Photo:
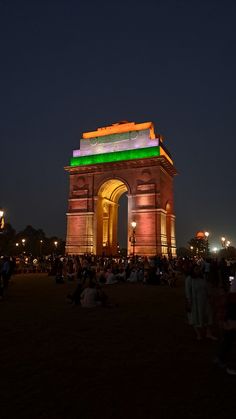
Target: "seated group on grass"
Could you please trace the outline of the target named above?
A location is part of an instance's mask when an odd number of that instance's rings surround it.
[[[84,271],[91,271],[95,272],[96,281],[102,284],[110,285],[119,282],[125,282],[134,283],[138,282],[146,284],[155,285],[166,284],[170,286],[175,286],[177,275],[177,271],[174,260],[170,261],[165,258],[154,258],[149,261],[147,257],[139,258],[124,259],[100,258],[88,258],[76,256],[68,256],[55,261],[56,273],[56,282],[61,283],[68,281],[79,280],[83,274]]]
[[[97,282],[94,271],[85,271],[82,276],[77,285],[75,291],[71,294],[67,296],[68,301],[77,305],[81,305],[82,307],[89,308],[100,306],[106,307],[112,305],[108,301],[108,297],[102,289],[99,283]]]

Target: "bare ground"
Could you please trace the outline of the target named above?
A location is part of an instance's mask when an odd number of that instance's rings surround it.
[[[192,331],[186,323],[184,308],[183,283],[179,282],[177,288],[173,289],[163,286],[158,287],[128,284],[121,284],[104,287],[111,301],[118,305],[111,308],[84,309],[66,303],[66,295],[76,284],[56,285],[52,277],[34,274],[14,276],[10,287],[7,300],[0,303],[0,400],[0,419],[11,418],[53,419],[68,418],[138,418],[174,418],[178,417],[195,418],[226,418],[235,414],[236,402],[235,394],[236,377],[230,377],[215,367],[212,362],[216,353],[217,343],[209,341],[196,342]]]

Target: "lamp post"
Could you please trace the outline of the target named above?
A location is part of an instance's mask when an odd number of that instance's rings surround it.
[[[1,232],[3,231],[5,222],[4,221],[4,212],[1,208],[0,210],[0,232]]]
[[[223,237],[221,237],[221,240],[222,248],[225,248],[226,244],[226,239],[223,235]]]
[[[42,254],[42,250],[43,240],[40,240],[40,257]]]
[[[21,239],[23,247],[25,247],[26,238],[25,240],[23,237],[22,241]]]
[[[221,243],[223,250],[224,248],[226,252],[226,256],[228,252],[227,251],[227,250],[230,246],[231,245],[231,241],[227,240],[226,237],[222,236],[224,237],[221,237]]]
[[[54,241],[55,249],[55,254],[57,254],[57,251],[58,241]]]
[[[135,251],[136,235],[135,237],[136,232],[135,230],[137,223],[134,221],[131,222],[132,231],[131,244],[133,247],[133,259],[135,256]]]
[[[208,240],[209,236],[209,232],[207,231],[205,231],[204,236],[205,234],[206,248],[205,246],[206,250],[206,256],[208,256],[209,250],[209,238]]]

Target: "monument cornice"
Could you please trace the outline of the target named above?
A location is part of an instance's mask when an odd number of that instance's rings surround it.
[[[145,158],[141,159],[127,160],[116,162],[112,162],[89,165],[79,166],[66,166],[64,169],[72,174],[89,174],[89,173],[93,174],[117,170],[128,169],[134,169],[138,167],[142,167],[159,166],[163,167],[167,172],[173,176],[178,173],[175,167],[169,162],[165,156],[158,156],[156,157]]]

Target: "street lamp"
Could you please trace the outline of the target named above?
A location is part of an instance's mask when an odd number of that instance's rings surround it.
[[[226,242],[226,238],[225,237],[221,237],[221,243],[223,248],[225,248]]]
[[[57,256],[57,251],[58,241],[54,241],[55,250],[54,253],[53,257],[56,258]]]
[[[42,254],[42,248],[43,240],[40,240],[40,257]]]
[[[1,233],[4,227],[4,222],[5,224],[4,219],[4,212],[1,208],[0,210],[0,229]]]
[[[25,245],[26,239],[23,238],[21,241],[22,241],[23,248]]]
[[[206,244],[206,256],[208,256],[209,250],[209,241],[208,240],[209,236],[209,232],[207,231],[204,232]]]
[[[131,244],[133,247],[133,259],[135,255],[135,246],[136,240],[135,233],[136,235],[135,229],[137,225],[138,224],[134,221],[131,222],[132,231]]]

